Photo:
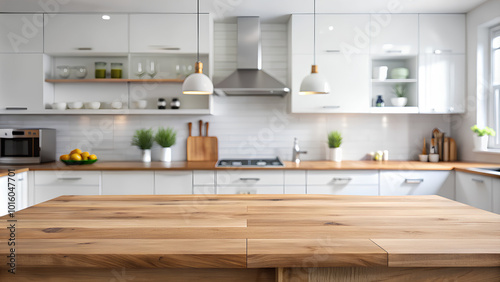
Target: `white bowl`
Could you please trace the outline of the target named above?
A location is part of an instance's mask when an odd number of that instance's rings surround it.
[[[111,102],[111,108],[116,109],[121,109],[122,107],[122,102],[118,101],[113,101],[115,102]]]
[[[100,102],[88,102],[85,104],[85,108],[88,109],[99,109],[100,107]]]
[[[74,102],[69,102],[68,104],[68,108],[73,109],[81,109],[83,107],[83,103],[80,101],[76,101]]]
[[[422,162],[428,162],[428,155],[426,154],[420,154],[419,156],[419,160]]]
[[[52,104],[52,109],[61,110],[65,110],[67,105],[66,102],[56,102]]]
[[[439,154],[429,154],[429,161],[432,162],[439,162]]]
[[[147,100],[138,100],[134,102],[136,107],[137,108],[141,109],[145,109],[147,106]]]

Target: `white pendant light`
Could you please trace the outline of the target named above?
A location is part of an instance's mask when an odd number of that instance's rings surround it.
[[[314,18],[313,22],[314,26],[313,31],[314,29],[313,40],[313,64],[311,70],[311,74],[305,77],[302,82],[300,88],[299,95],[304,95],[325,94],[329,94],[330,90],[329,84],[323,76],[318,73],[318,68],[316,64],[316,29],[315,31],[316,23],[316,0],[314,0],[314,11],[313,18]]]
[[[203,74],[203,65],[199,57],[199,20],[200,16],[199,5],[199,0],[197,0],[197,61],[195,64],[195,72],[187,77],[184,81],[182,86],[182,90],[183,94],[194,95],[208,95],[213,94],[213,84],[209,77]]]

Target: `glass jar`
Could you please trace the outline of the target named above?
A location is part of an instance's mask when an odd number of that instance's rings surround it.
[[[81,79],[86,77],[87,73],[87,70],[85,66],[77,66],[73,67],[73,68],[75,72],[76,77]]]
[[[57,72],[59,76],[60,77],[64,79],[68,78],[70,75],[70,67],[65,65],[61,66],[57,66]]]
[[[158,109],[166,109],[167,102],[166,101],[164,98],[159,98],[157,103]]]
[[[111,78],[122,78],[122,63],[111,63]]]
[[[177,98],[173,98],[170,104],[172,110],[173,109],[179,109],[181,104],[179,99]]]
[[[107,63],[105,62],[95,62],[95,78],[106,78],[106,67]]]

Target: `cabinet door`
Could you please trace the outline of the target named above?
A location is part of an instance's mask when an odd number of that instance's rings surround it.
[[[255,186],[218,186],[217,189],[217,194],[283,194],[283,186],[265,186],[257,185]]]
[[[109,20],[102,19],[102,14],[47,14],[47,23],[45,26],[45,34],[44,47],[45,53],[54,53],[52,54],[65,53],[73,54],[78,53],[86,54],[101,53],[128,53],[128,15],[111,14]]]
[[[34,200],[35,204],[55,198],[64,195],[99,195],[101,175],[101,171],[35,171],[34,178]]]
[[[267,170],[268,171],[260,170],[217,170],[217,185],[229,185],[233,186],[237,185],[246,186],[274,185],[278,185],[283,187],[284,175],[284,171],[282,170],[273,171]]]
[[[465,14],[419,14],[419,21],[420,53],[430,54],[438,52],[460,54],[465,54],[465,47],[466,25]]]
[[[379,175],[377,170],[369,170],[365,171],[307,171],[307,194],[320,194],[343,195],[366,195],[377,196],[379,193]]]
[[[43,55],[39,54],[0,54],[0,110],[3,114],[7,111],[19,109],[27,112],[41,110],[43,109]]]
[[[155,194],[192,194],[193,183],[193,178],[192,171],[155,171]]]
[[[28,179],[27,172],[24,172],[20,173],[16,173],[16,211],[24,209],[28,207],[28,197],[29,199],[28,190]]]
[[[3,216],[7,214],[8,212],[8,201],[7,197],[8,189],[8,176],[2,176],[4,177],[0,177],[0,194],[1,192],[0,199],[0,216]]]
[[[285,186],[284,193],[287,194],[306,194],[306,171],[302,170],[285,170],[284,173],[284,178]]]
[[[419,74],[419,108],[421,113],[465,113],[465,82],[466,78],[465,69],[465,55],[443,54],[438,55],[432,54],[420,55]]]
[[[291,111],[294,113],[365,113],[369,112],[370,103],[369,94],[370,75],[369,68],[369,56],[364,54],[345,56],[341,54],[323,54],[317,56],[317,62],[320,74],[326,78],[330,85],[330,93],[319,95],[299,95],[300,85],[305,76],[310,74],[312,61],[312,57],[308,55],[294,55],[292,58],[292,107]]]
[[[385,196],[423,195],[439,195],[454,200],[455,198],[455,190],[454,185],[455,181],[453,172],[447,171],[380,171],[380,195]]]
[[[414,55],[418,54],[418,15],[414,14],[405,14],[401,15],[391,14],[372,14],[370,19],[371,21],[372,27],[378,27],[371,36],[370,49],[372,54],[387,55]]]
[[[102,171],[102,195],[152,195],[154,191],[155,179],[153,171]]]
[[[493,195],[493,212],[500,214],[500,178],[497,178],[493,179],[493,185],[492,189]]]
[[[378,189],[378,185],[332,185],[328,186],[324,185],[307,185],[307,194],[316,194],[339,195],[349,195],[372,196],[378,196],[379,194]]]
[[[197,49],[197,18],[196,14],[138,14],[134,15],[130,15],[130,52],[135,53],[196,53]],[[210,49],[210,38],[212,31],[212,24],[209,15],[205,14],[200,15],[200,53],[209,53]]]
[[[456,172],[456,200],[463,203],[482,209],[489,211],[492,211],[492,179],[493,178],[475,174],[470,174],[462,172]]]
[[[43,53],[43,14],[0,14],[0,39],[0,53]]]

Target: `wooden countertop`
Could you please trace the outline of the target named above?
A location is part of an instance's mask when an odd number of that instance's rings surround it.
[[[16,168],[14,169],[15,173],[19,173],[28,171],[30,169],[26,167],[23,168]],[[9,173],[8,169],[0,169],[0,177],[8,176],[8,171]]]
[[[500,267],[500,216],[437,196],[419,196],[389,197],[306,195],[182,195],[176,196],[158,195],[144,196],[62,196],[15,213],[18,272],[25,268],[50,267],[54,269],[81,268],[248,268],[304,267]],[[0,230],[0,246],[7,246],[8,229],[3,226]],[[8,247],[0,248],[0,258],[8,255]],[[5,223],[9,216],[4,216],[0,220]],[[6,273],[4,263],[1,270]]]
[[[194,161],[178,161],[169,163],[157,162],[146,163],[140,162],[117,162],[99,161],[91,165],[66,165],[59,161],[50,163],[34,165],[0,166],[0,168],[28,168],[33,171],[48,170],[229,170],[241,169],[252,170],[452,170],[457,168],[482,167],[500,167],[500,164],[482,163],[454,162],[444,162],[436,163],[413,161],[343,161],[339,163],[328,161],[304,161],[297,165],[293,162],[284,161],[285,167],[267,168],[240,168],[216,167],[213,161],[208,162],[202,161],[198,162]]]

